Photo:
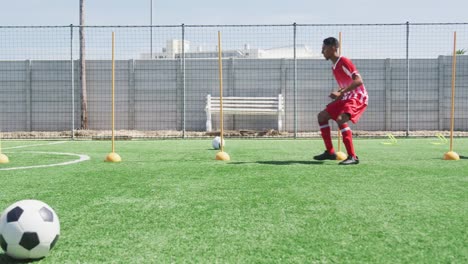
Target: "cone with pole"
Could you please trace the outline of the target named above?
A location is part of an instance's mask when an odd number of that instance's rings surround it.
[[[105,161],[110,162],[121,162],[122,160],[119,154],[118,155],[115,151],[115,121],[115,59],[114,54],[115,48],[115,34],[116,33],[112,32],[112,152],[107,155]]]
[[[337,137],[337,146],[338,146],[336,154],[336,159],[340,161],[344,160],[348,157],[347,156],[344,152],[341,151],[341,132],[338,126]],[[339,32],[339,56],[341,56],[342,44],[341,45],[342,39],[342,34],[343,33]]]
[[[224,143],[223,118],[223,84],[222,65],[222,61],[221,40],[221,33],[222,32],[218,31],[218,55],[219,73],[219,77],[220,99],[220,142],[221,142],[220,146],[220,150],[216,155],[215,159],[217,160],[228,161],[230,160],[230,155],[229,157],[228,153],[224,152],[224,146],[223,141]]]
[[[451,101],[451,119],[450,140],[450,148],[449,152],[446,152],[443,157],[444,160],[458,160],[460,159],[459,155],[455,152],[453,150],[453,139],[454,121],[455,99],[455,91],[456,69],[456,56],[457,58],[456,49],[456,32],[454,32],[454,43],[453,50],[452,67],[452,71],[451,86],[452,90]]]

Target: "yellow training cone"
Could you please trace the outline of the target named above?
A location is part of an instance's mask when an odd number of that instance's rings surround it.
[[[0,152],[0,164],[4,164],[9,163],[9,159],[5,154],[1,154]]]
[[[230,156],[225,152],[221,151],[217,153],[216,156],[216,160],[228,161],[230,160]]]
[[[112,152],[110,153],[106,156],[106,160],[104,161],[111,162],[121,162],[122,160],[120,156],[118,156],[120,155],[114,152]]]
[[[446,160],[458,160],[460,159],[459,155],[455,152],[454,151],[450,151],[446,153],[445,152],[443,159]]]

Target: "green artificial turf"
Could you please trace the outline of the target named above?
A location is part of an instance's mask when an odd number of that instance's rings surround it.
[[[45,202],[55,209],[61,221],[61,236],[55,248],[40,263],[462,263],[468,262],[468,159],[468,139],[455,139],[455,149],[463,158],[458,161],[446,161],[441,159],[450,146],[430,144],[435,139],[399,139],[396,145],[383,145],[383,139],[356,139],[355,145],[361,164],[354,166],[338,166],[336,161],[314,162],[311,157],[324,151],[322,140],[226,140],[226,151],[232,157],[230,162],[215,161],[216,151],[211,149],[211,140],[116,141],[116,151],[124,161],[120,163],[108,163],[103,160],[110,151],[110,141],[68,141],[62,144],[46,145],[47,141],[35,142],[39,147],[29,141],[2,141],[2,150],[10,159],[10,163],[0,165],[0,169],[26,166],[54,164],[78,158],[37,152],[63,152],[89,155],[91,160],[66,166],[0,171],[0,211],[16,201],[24,199],[37,199]],[[0,252],[0,264],[12,261]],[[32,145],[26,148],[11,148],[26,145]]]

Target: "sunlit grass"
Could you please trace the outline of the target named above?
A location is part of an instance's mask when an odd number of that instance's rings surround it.
[[[468,191],[468,166],[463,154],[468,155],[468,139],[456,139],[455,150],[464,158],[459,161],[443,161],[442,157],[449,145],[433,145],[430,139],[399,139],[397,145],[383,145],[380,139],[355,140],[357,152],[362,163],[356,166],[339,166],[336,161],[316,162],[311,157],[324,151],[321,140],[239,140],[227,139],[226,151],[232,157],[230,162],[214,161],[216,153],[209,140],[124,141],[116,143],[116,151],[123,159],[123,163],[107,163],[103,160],[110,151],[110,143],[101,141],[72,141],[61,144],[12,149],[8,148],[32,143],[17,141],[3,141],[2,146],[12,161],[0,168],[58,163],[76,158],[36,152],[64,152],[90,155],[91,160],[67,166],[8,171],[0,171],[0,209],[22,198],[43,200],[55,209],[61,220],[62,234],[53,252],[40,263],[165,263],[169,262],[216,263],[432,263],[448,262],[462,263],[467,261]],[[0,254],[0,264],[9,260]]]

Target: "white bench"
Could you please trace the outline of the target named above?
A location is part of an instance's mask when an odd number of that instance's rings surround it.
[[[278,115],[278,131],[282,131],[282,120],[285,112],[284,109],[284,97],[280,94],[276,97],[223,97],[223,114],[233,114],[256,115]],[[212,97],[209,93],[206,98],[206,105],[205,110],[207,118],[206,125],[206,132],[212,132],[212,113],[220,113],[220,97]]]

